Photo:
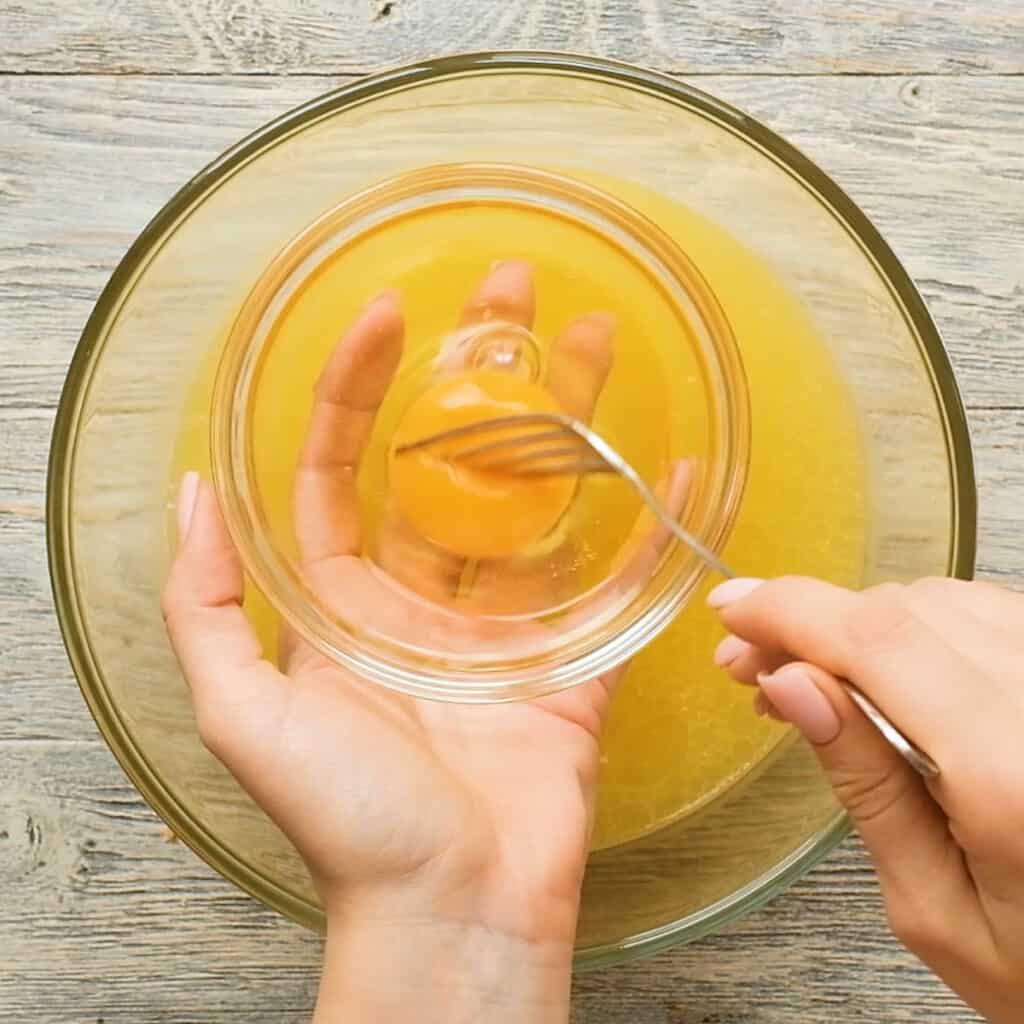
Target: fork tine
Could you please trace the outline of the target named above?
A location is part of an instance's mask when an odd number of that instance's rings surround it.
[[[446,461],[484,472],[504,472],[512,475],[549,476],[611,471],[611,467],[603,455],[579,431],[573,420],[557,414],[531,413],[489,419],[446,430],[395,448],[395,454],[402,454],[447,446],[454,441],[472,442],[482,437],[482,442],[441,452]],[[518,429],[513,437],[502,435],[510,429]],[[558,441],[564,442],[560,447],[553,444]],[[487,440],[497,433],[497,439]]]
[[[567,416],[551,413],[530,413],[486,420],[447,430],[395,448],[396,454],[426,449],[451,440],[463,439],[480,440],[479,444],[446,455],[453,462],[464,461],[468,452],[472,470],[504,470],[514,475],[533,477],[603,473],[617,474],[630,485],[662,525],[708,566],[726,578],[732,578],[736,575],[712,550],[680,524],[633,467],[605,440],[586,425]],[[488,441],[487,435],[517,427],[532,429],[545,426],[549,429],[543,434],[526,432],[513,438],[501,437]],[[523,454],[472,462],[476,456],[513,451],[518,444],[527,449]],[[545,442],[563,438],[578,442],[571,446],[531,448],[543,438]]]
[[[562,431],[575,434],[571,420],[567,417],[553,413],[529,413],[524,414],[493,418],[445,430],[395,448],[395,454],[402,454],[435,446],[440,443],[461,438],[481,436],[514,427],[532,428],[544,426],[561,428]]]
[[[577,476],[606,473],[614,475],[617,471],[605,461],[596,459],[578,459],[574,461],[566,461],[514,470],[514,476],[522,478],[531,478],[553,476]]]
[[[570,434],[563,430],[552,430],[544,432],[525,436],[521,434],[515,436],[481,444],[452,453],[449,457],[466,464],[477,461],[479,457],[512,449],[522,448],[543,442],[562,440],[576,435]]]
[[[554,447],[549,446],[538,449],[527,449],[515,454],[482,459],[468,458],[460,453],[452,456],[451,461],[478,471],[519,475],[524,471],[552,460],[563,462],[574,460],[580,463],[593,460],[592,453],[585,445]]]

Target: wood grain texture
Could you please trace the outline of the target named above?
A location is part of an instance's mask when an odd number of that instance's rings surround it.
[[[0,241],[0,286],[7,301],[3,316],[11,318],[1,356],[12,367],[0,385],[0,402],[15,431],[31,428],[12,412],[55,407],[65,362],[104,279],[145,222],[179,186],[224,148],[270,118],[339,84],[338,79],[0,77],[0,126],[6,146],[0,153],[0,198],[8,215]],[[919,283],[946,338],[969,407],[1018,405],[1024,352],[1013,343],[1024,313],[1024,270],[1020,258],[1024,206],[1024,77],[966,78],[710,78],[701,87],[739,105],[792,139],[836,178],[873,218]]]
[[[973,6],[948,0],[848,0],[842,4],[807,0],[717,0],[712,5],[691,0],[593,0],[343,0],[130,0],[77,4],[62,0],[5,3],[0,70],[24,72],[332,74],[361,71],[459,51],[524,48],[598,53],[660,69],[691,74],[750,73],[1019,73],[1024,71],[1024,11],[1016,0],[990,0]]]
[[[591,50],[701,77],[700,86],[749,110],[798,144],[837,178],[872,216],[917,279],[948,342],[969,408],[978,465],[981,506],[980,568],[989,577],[1024,588],[1020,517],[1024,488],[1024,342],[1024,9],[1014,0],[974,5],[853,0],[843,4],[742,0],[705,5],[674,0],[507,0],[413,0],[285,3],[281,0],[122,0],[92,4],[0,1],[0,891],[0,1020],[38,1024],[309,1020],[320,942],[232,889],[163,831],[102,745],[70,675],[51,611],[43,532],[46,451],[64,372],[85,318],[116,261],[152,213],[207,160],[270,117],[340,83],[346,74],[442,51],[500,46]],[[582,1024],[762,1024],[974,1021],[974,1017],[886,934],[875,882],[860,846],[851,842],[786,896],[724,933],[699,945],[577,980],[573,1018]]]
[[[40,743],[24,740],[0,742],[0,872],[4,893],[0,906],[5,968],[0,974],[0,1018],[37,1024],[177,1024],[242,1020],[255,1024],[308,1021],[320,956],[320,940],[238,893],[202,865],[185,846],[165,841],[161,827],[98,741]],[[804,1024],[810,1021],[962,1024],[975,1018],[887,935],[875,882],[858,845],[852,840],[791,892],[745,922],[699,944],[577,980],[573,1020],[588,1024]]]

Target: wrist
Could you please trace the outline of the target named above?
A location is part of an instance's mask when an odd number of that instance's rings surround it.
[[[501,856],[444,856],[400,880],[354,883],[340,875],[332,880],[314,879],[330,925],[336,930],[351,924],[419,928],[441,923],[456,926],[480,926],[534,946],[554,947],[562,944],[571,949],[574,942],[586,858],[558,857],[556,866],[530,864],[528,870],[513,871]]]
[[[425,900],[422,893],[395,890],[330,906],[324,970],[314,1023],[402,1020],[454,1023],[485,1020],[490,1024],[564,1024],[568,1019],[575,908],[570,929],[509,914],[507,922],[484,911],[485,901],[479,893],[472,899]]]

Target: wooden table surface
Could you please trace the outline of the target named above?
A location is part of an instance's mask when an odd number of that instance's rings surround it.
[[[229,886],[181,845],[166,842],[160,822],[131,788],[97,734],[69,671],[53,614],[45,562],[44,497],[49,431],[68,362],[93,301],[133,237],[175,189],[221,150],[274,115],[365,71],[455,49],[534,48],[595,52],[668,70],[748,110],[806,150],[872,215],[922,289],[950,347],[973,427],[981,503],[980,574],[1011,585],[1024,586],[1024,394],[1024,9],[1018,0],[915,0],[717,0],[217,0],[0,0],[0,930],[0,1020],[15,1022],[278,1022],[307,1020],[315,990],[321,942]],[[577,980],[573,1019],[590,1024],[776,1024],[971,1021],[977,1019],[887,935],[874,876],[860,846],[852,840],[788,894],[712,940]]]

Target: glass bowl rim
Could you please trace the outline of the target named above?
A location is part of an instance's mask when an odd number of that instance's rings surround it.
[[[421,61],[354,80],[283,113],[231,146],[181,187],[140,232],[102,290],[74,351],[55,416],[47,474],[46,523],[49,573],[58,622],[73,671],[91,714],[119,764],[150,806],[196,854],[231,882],[274,909],[309,927],[323,928],[323,914],[244,861],[201,826],[153,770],[113,704],[83,626],[73,581],[73,547],[70,530],[70,485],[79,421],[95,365],[102,351],[105,329],[147,258],[186,215],[195,202],[268,146],[323,118],[391,92],[459,75],[530,71],[592,78],[639,91],[700,114],[753,146],[815,196],[871,260],[916,335],[943,420],[950,463],[953,510],[948,569],[961,579],[973,576],[976,547],[977,507],[973,461],[965,411],[941,336],[911,278],[879,231],[840,186],[796,147],[743,111],[671,76],[618,61],[582,55],[540,51],[484,51]],[[603,967],[696,939],[749,912],[781,892],[826,856],[850,831],[849,819],[842,812],[764,875],[699,912],[616,943],[576,951],[577,968]]]
[[[466,200],[544,206],[573,223],[605,222],[623,248],[631,244],[665,291],[674,286],[683,297],[707,382],[709,427],[716,444],[712,469],[699,484],[698,502],[706,506],[701,520],[686,525],[712,551],[719,552],[730,536],[746,484],[750,444],[750,408],[745,369],[732,327],[711,286],[687,252],[649,218],[613,195],[560,173],[507,162],[431,163],[393,175],[341,200],[295,234],[264,268],[242,304],[223,345],[217,369],[211,415],[212,476],[229,529],[249,577],[275,610],[305,641],[334,662],[378,684],[414,697],[468,703],[495,703],[546,696],[611,671],[652,641],[676,616],[709,571],[699,558],[680,547],[663,560],[642,590],[611,615],[591,621],[560,641],[502,659],[419,648],[393,637],[378,636],[328,608],[308,586],[268,524],[253,459],[251,419],[265,359],[270,355],[275,313],[302,274],[314,275],[322,264],[312,262],[338,235],[348,242],[378,228],[396,202],[403,213],[410,200],[442,204]]]

